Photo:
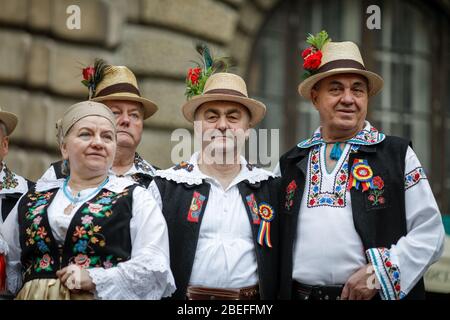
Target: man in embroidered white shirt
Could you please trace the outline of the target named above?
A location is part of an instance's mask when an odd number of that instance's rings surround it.
[[[182,109],[186,119],[192,122],[196,121],[202,128],[195,133],[203,137],[201,151],[194,154],[188,162],[184,162],[170,169],[158,171],[149,188],[160,205],[168,223],[171,259],[171,268],[175,279],[177,290],[172,297],[176,299],[205,300],[210,299],[275,299],[278,285],[277,281],[278,217],[274,205],[277,201],[274,175],[268,171],[249,165],[241,154],[239,141],[243,141],[250,128],[263,119],[265,112],[265,107],[261,102],[248,98],[245,82],[239,76],[228,73],[217,73],[208,78],[203,90],[184,105]]]
[[[9,137],[14,130],[18,122],[18,118],[15,114],[1,110],[0,107],[0,205],[0,225],[1,225],[22,194],[26,193],[33,185],[33,183],[11,171],[7,166],[4,160],[8,154],[9,148]]]
[[[405,139],[383,135],[366,120],[368,99],[381,90],[383,81],[380,76],[365,69],[358,47],[353,42],[331,42],[324,31],[307,41],[313,46],[304,51],[304,67],[310,74],[299,86],[300,94],[311,101],[320,114],[321,124],[311,138],[301,142],[281,157],[279,169],[282,175],[281,192],[281,230],[282,235],[280,297],[284,299],[301,299],[334,300],[338,299],[367,300],[379,297],[392,300],[404,298],[424,299],[423,275],[429,266],[438,259],[442,252],[444,234],[440,213],[423,170],[417,157]]]
[[[142,158],[136,151],[141,141],[144,125],[144,121],[153,115],[158,109],[155,103],[145,98],[141,97],[136,78],[132,71],[124,66],[118,66],[108,65],[102,60],[96,60],[94,66],[83,69],[83,83],[89,88],[90,98],[93,101],[101,102],[108,106],[116,116],[118,129],[117,134],[117,149],[112,169],[115,174],[120,177],[126,177],[135,181],[147,188],[152,180],[156,170],[156,168]],[[62,162],[57,162],[50,167],[42,178],[49,179],[61,178],[67,170],[63,167],[66,165]]]

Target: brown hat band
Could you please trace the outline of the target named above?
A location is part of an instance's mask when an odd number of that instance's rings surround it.
[[[105,96],[116,93],[132,93],[137,95],[140,96],[140,93],[138,89],[134,86],[128,83],[118,83],[113,85],[112,85],[105,88],[95,95],[96,98],[99,97]]]
[[[315,71],[314,74],[316,74],[328,71],[339,68],[351,68],[363,70],[367,69],[360,63],[354,60],[348,59],[340,59],[338,60],[334,60],[327,63],[322,66]]]
[[[246,97],[247,99],[247,96],[240,92],[236,90],[228,89],[214,89],[204,92],[204,94],[224,94],[238,96],[242,97]]]

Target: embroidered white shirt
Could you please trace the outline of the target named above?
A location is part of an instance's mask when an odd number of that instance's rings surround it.
[[[13,194],[18,193],[23,194],[28,191],[28,186],[27,182],[24,178],[9,170],[5,162],[2,162],[2,169],[0,172],[0,227],[3,222],[2,202],[5,197],[9,194]]]
[[[258,284],[258,278],[256,257],[250,222],[242,197],[239,192],[237,185],[240,181],[248,180],[253,183],[269,179],[273,174],[265,170],[254,167],[250,171],[245,159],[241,156],[241,171],[226,189],[215,179],[204,174],[200,171],[197,164],[199,153],[195,153],[188,162],[194,166],[191,173],[184,169],[175,170],[171,168],[166,170],[157,171],[156,175],[181,183],[201,184],[203,179],[210,184],[211,188],[201,224],[194,262],[189,284],[194,285],[219,288],[239,288]],[[154,181],[150,185],[149,189],[157,200],[160,206],[162,206],[160,193]]]
[[[95,296],[99,299],[159,299],[166,296],[170,296],[175,290],[174,280],[170,268],[170,261],[167,226],[159,207],[149,193],[141,187],[136,187],[133,192],[132,215],[130,222],[130,231],[132,248],[131,259],[109,269],[99,268],[87,269],[96,286]],[[21,251],[19,239],[18,206],[17,204],[0,229],[3,239],[8,243],[9,251],[7,258],[8,287],[11,292],[16,292],[20,289],[22,280],[20,259]],[[68,228],[76,212],[84,202],[77,205],[70,215],[66,216],[63,210],[71,203],[63,194],[62,188],[63,179],[44,182],[40,181],[36,186],[36,191],[43,191],[52,189],[56,187],[60,188],[47,211],[52,233],[58,242],[63,243]],[[109,175],[109,182],[103,187],[110,191],[120,192],[133,183],[127,179]],[[86,189],[81,192],[81,196],[90,194],[94,189]]]
[[[326,171],[324,158],[325,146],[321,140],[319,128],[312,139],[300,143],[298,147],[311,147],[305,190],[302,199],[297,228],[297,237],[294,244],[293,267],[293,279],[305,284],[322,285],[345,284],[350,276],[367,262],[365,257],[366,253],[374,265],[376,274],[382,286],[381,296],[385,299],[395,299],[406,295],[424,274],[430,265],[442,255],[444,232],[439,210],[422,167],[414,151],[409,146],[405,158],[405,200],[407,235],[401,238],[398,242],[387,249],[390,262],[398,267],[401,286],[401,295],[395,295],[392,291],[393,279],[382,263],[379,248],[372,248],[365,253],[360,239],[354,227],[350,195],[350,191],[345,191],[345,197],[340,197],[339,181],[343,174],[341,169],[346,169],[345,183],[341,184],[345,188],[348,181],[348,158],[350,148],[361,144],[375,144],[385,138],[366,122],[363,133],[358,135],[361,139],[348,141],[335,168],[330,174]],[[318,175],[319,183],[314,183],[314,175]],[[312,161],[314,154],[318,157],[316,161]]]

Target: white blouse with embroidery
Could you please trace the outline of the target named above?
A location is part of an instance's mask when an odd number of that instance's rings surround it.
[[[204,174],[200,171],[197,164],[199,153],[195,153],[190,159],[188,164],[193,166],[191,170],[170,168],[166,170],[158,170],[155,175],[181,183],[196,184],[201,184],[203,179],[211,185],[207,204],[202,219],[193,267],[189,284],[194,285],[219,288],[239,288],[254,285],[258,283],[257,263],[250,221],[242,197],[239,192],[237,185],[240,181],[248,180],[253,183],[269,179],[273,174],[265,170],[254,167],[250,170],[245,159],[241,156],[241,171],[226,189],[215,179]],[[162,208],[161,196],[156,184],[153,180],[148,188]]]
[[[311,148],[308,161],[307,180],[301,204],[297,229],[297,238],[294,244],[293,267],[293,279],[305,284],[322,285],[345,284],[350,276],[366,263],[366,257],[374,266],[376,275],[381,285],[380,293],[383,299],[398,299],[404,297],[424,274],[430,265],[440,257],[443,249],[444,230],[439,210],[422,167],[414,151],[409,146],[405,158],[405,201],[407,234],[389,248],[371,248],[365,252],[360,238],[354,227],[350,193],[346,188],[349,177],[349,169],[348,158],[351,151],[356,151],[359,145],[377,144],[386,137],[366,122],[365,127],[356,137],[346,143],[344,150],[333,171],[328,174],[325,163],[325,145],[321,137],[319,128],[311,139],[304,141],[297,146]],[[373,202],[383,203],[386,199],[382,195],[368,199]],[[275,170],[279,172],[279,165]]]
[[[17,193],[22,194],[26,193],[28,190],[28,186],[27,182],[24,178],[9,170],[5,162],[2,162],[2,169],[0,172],[0,227],[3,222],[2,202],[4,198],[8,195]]]
[[[97,299],[158,299],[171,295],[175,290],[174,280],[170,268],[168,235],[166,222],[157,204],[148,192],[141,187],[136,187],[133,192],[132,215],[130,222],[130,230],[132,249],[130,260],[120,263],[115,267],[106,269],[102,268],[87,269],[96,286],[95,295]],[[47,210],[51,231],[58,242],[63,243],[69,226],[76,212],[84,202],[77,205],[70,215],[64,215],[64,209],[71,203],[64,195],[61,187],[64,179],[50,181],[41,181],[37,183],[36,190],[40,192],[58,187],[60,188]],[[21,253],[19,238],[18,209],[16,205],[1,228],[1,233],[9,246],[9,252],[7,260],[8,289],[12,292],[16,292],[20,289],[22,281],[20,257]],[[109,182],[103,187],[113,192],[121,192],[133,183],[126,179],[109,175]],[[86,189],[81,192],[80,197],[88,195],[95,189]]]

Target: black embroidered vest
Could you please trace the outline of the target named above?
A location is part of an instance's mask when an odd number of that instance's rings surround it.
[[[68,228],[64,244],[59,245],[53,236],[47,213],[48,208],[57,193],[58,189],[54,189],[43,192],[30,191],[21,199],[18,209],[20,243],[22,251],[21,256],[22,269],[24,277],[24,282],[39,278],[56,278],[56,271],[71,264],[76,264],[84,268],[91,268],[96,267],[109,268],[115,266],[120,262],[130,259],[131,252],[130,221],[132,217],[132,194],[136,185],[131,185],[119,193],[103,189],[93,198],[82,205],[74,215]]]
[[[369,193],[354,188],[350,190],[354,225],[363,243],[364,249],[384,247],[389,248],[407,233],[405,207],[405,188],[404,184],[405,168],[405,157],[408,146],[408,141],[397,137],[387,136],[385,140],[375,145],[361,146],[357,152],[349,155],[349,169],[355,158],[367,160],[373,171],[373,176],[380,176],[384,181],[383,203],[378,203],[375,207],[369,197]],[[291,299],[293,258],[292,254],[297,230],[298,216],[307,177],[308,156],[310,149],[303,149],[296,146],[280,158],[280,167],[282,175],[280,193],[281,231],[281,252],[280,297],[284,299]],[[412,299],[423,299],[425,295],[422,278],[406,297]],[[292,192],[294,184],[296,188]]]
[[[204,182],[199,185],[191,185],[183,183],[179,183],[159,177],[154,177],[155,182],[160,192],[163,205],[162,211],[168,225],[169,235],[171,269],[175,279],[177,289],[171,299],[185,299],[186,292],[192,271],[203,214],[207,205],[210,188],[210,184]],[[259,281],[260,299],[275,299],[278,282],[278,255],[279,237],[278,239],[279,218],[275,208],[277,201],[277,185],[280,179],[271,179],[252,184],[247,180],[240,182],[238,188],[245,206],[252,229],[253,240],[255,248]],[[265,244],[261,246],[257,241],[258,232],[261,221],[256,213],[258,206],[263,202],[271,204],[275,211],[275,216],[271,223],[271,235],[272,249]]]

